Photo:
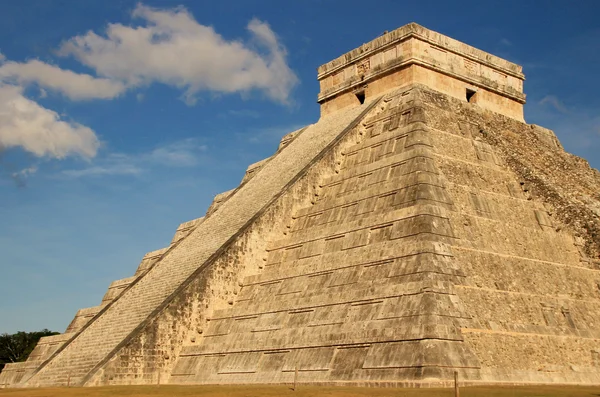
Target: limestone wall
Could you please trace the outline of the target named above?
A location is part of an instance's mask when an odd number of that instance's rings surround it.
[[[179,225],[173,238],[171,242],[171,245],[175,244],[182,240],[194,230],[197,226],[203,222],[204,216],[199,218],[185,222]]]
[[[271,158],[267,158],[248,166],[248,167],[244,176],[242,182],[243,183],[247,181],[253,177],[270,159]]]
[[[134,276],[138,277],[144,274],[152,268],[157,262],[161,260],[163,256],[168,252],[168,248],[161,248],[163,249],[156,250],[145,254],[136,271]]]
[[[39,340],[38,344],[28,357],[28,361],[32,361],[39,362],[43,361],[47,359],[61,346],[70,339],[73,335],[67,332],[62,334],[43,337]]]
[[[79,309],[74,318],[68,326],[65,332],[68,333],[73,333],[78,331],[90,321],[103,307],[99,305],[94,307]]]
[[[169,380],[175,383],[267,383],[290,382],[298,366],[300,382],[345,382],[379,384],[383,382],[421,382],[426,378],[448,379],[454,368],[468,374],[479,367],[477,359],[463,344],[457,324],[468,324],[469,320],[454,292],[454,283],[461,283],[462,275],[445,245],[452,232],[445,210],[453,205],[445,190],[446,185],[432,160],[420,109],[414,105],[414,94],[410,90],[386,97],[340,150],[340,156],[327,160],[336,165],[335,172],[319,181],[319,189],[311,204],[289,214],[289,232],[282,238],[270,241],[266,248],[268,255],[261,273],[244,278],[242,289],[231,307],[214,312],[199,344],[184,348]]]
[[[550,133],[508,120],[428,91],[422,91],[425,102],[429,105],[426,110],[427,124],[432,130],[433,147],[443,149],[436,152],[439,168],[448,180],[448,192],[457,205],[449,217],[456,237],[452,249],[466,277],[465,283],[456,290],[467,312],[473,319],[471,326],[462,329],[465,340],[481,362],[481,380],[488,382],[520,382],[599,383],[600,379],[597,356],[600,345],[600,326],[596,320],[600,314],[600,270],[590,261],[584,261],[573,230],[554,215],[553,202],[531,194],[531,189],[506,161],[503,153],[486,137],[516,136],[534,131],[548,149],[561,153],[562,149]],[[541,150],[534,146],[529,150]]]
[[[106,293],[102,299],[101,306],[107,304],[112,301],[130,285],[137,277],[133,276],[131,277],[114,281],[111,283]]]
[[[0,374],[0,388],[10,387],[14,385],[18,384],[25,378],[29,377],[38,366],[38,362],[20,362],[16,363],[7,363]]]
[[[235,191],[235,189],[233,189],[228,191],[220,193],[221,194],[216,195],[208,209],[206,213],[207,216],[211,214],[217,210]]]
[[[6,364],[0,375],[0,388],[9,387],[18,384],[22,381],[27,379],[39,366],[44,361],[48,359],[64,344],[75,334],[72,333],[64,333],[64,334],[41,337],[36,346],[25,362],[11,363]]]
[[[297,366],[301,383],[420,384],[426,379],[449,380],[456,369],[468,382],[598,383],[598,325],[599,273],[593,262],[584,260],[576,240],[541,200],[536,199],[494,146],[484,140],[483,135],[501,133],[510,125],[513,134],[532,128],[420,87],[385,97],[380,113],[363,122],[358,141],[342,150],[338,173],[322,180],[313,204],[294,212],[287,236],[269,243],[264,271],[245,278],[241,291],[231,307],[214,312],[199,344],[183,348],[169,382],[184,383],[249,383],[290,382]],[[545,143],[557,149],[561,147],[546,138]]]

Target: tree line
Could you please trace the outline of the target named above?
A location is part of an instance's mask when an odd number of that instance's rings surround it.
[[[5,364],[25,361],[33,350],[41,337],[60,334],[58,332],[54,332],[44,328],[43,330],[34,332],[18,332],[14,334],[10,334],[6,333],[0,334],[0,372],[4,368]]]

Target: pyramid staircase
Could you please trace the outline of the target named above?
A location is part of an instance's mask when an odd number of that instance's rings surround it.
[[[310,127],[287,145],[261,170],[261,177],[257,176],[248,180],[243,184],[210,215],[206,217],[189,235],[161,253],[160,260],[148,267],[144,274],[127,287],[119,297],[105,306],[72,338],[36,369],[28,380],[22,380],[24,386],[79,385],[83,384],[122,347],[127,338],[140,332],[145,324],[163,308],[192,276],[202,271],[238,233],[251,223],[253,218],[284,190],[289,183],[326,147],[356,119],[360,119],[364,108],[350,110],[325,122]]]

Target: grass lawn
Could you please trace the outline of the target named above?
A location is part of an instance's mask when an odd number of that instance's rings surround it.
[[[281,386],[184,386],[160,385],[162,386],[129,386],[82,388],[9,389],[0,389],[0,397],[103,397],[116,396],[139,397],[154,396],[159,397],[182,396],[215,397],[274,397],[278,396],[301,397],[446,397],[454,396],[454,389],[427,389],[381,388],[331,387],[299,386],[297,391],[293,391],[290,387]],[[572,387],[543,386],[539,387],[465,387],[460,389],[460,397],[593,397],[600,396],[600,387]]]

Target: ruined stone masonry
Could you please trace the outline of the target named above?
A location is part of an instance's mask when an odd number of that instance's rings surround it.
[[[181,224],[168,247],[146,254],[133,277],[113,282],[99,306],[79,310],[64,334],[43,338],[27,362],[8,365],[0,375],[0,386],[27,387],[66,385],[280,383],[292,382],[297,368],[300,383],[330,384],[433,386],[450,382],[455,370],[466,383],[541,383],[600,384],[600,174],[585,161],[565,152],[552,131],[523,122],[523,76],[521,67],[412,23],[388,33],[318,68],[320,121],[284,136],[275,155],[250,166],[240,186],[217,196],[204,217]]]

